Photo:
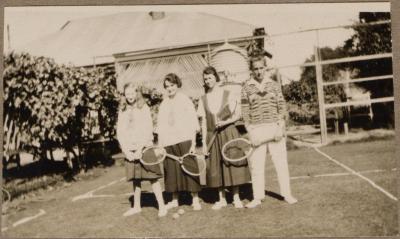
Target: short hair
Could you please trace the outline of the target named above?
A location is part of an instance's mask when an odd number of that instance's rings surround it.
[[[164,88],[166,88],[166,84],[165,84],[167,81],[173,84],[177,85],[178,88],[181,88],[182,86],[182,81],[177,75],[173,73],[170,73],[165,76],[163,84]]]
[[[220,78],[215,68],[211,66],[207,66],[203,71],[203,77],[206,74],[210,74],[214,75],[214,78],[215,76],[217,82],[221,81],[220,80]]]
[[[210,90],[208,86],[205,84],[204,79],[204,75],[208,74],[212,74],[215,77],[216,81],[216,82],[220,82],[220,78],[215,68],[211,66],[207,66],[203,71],[203,82],[204,82],[203,86],[205,90],[206,93]]]
[[[249,64],[250,70],[253,70],[253,66],[254,62],[263,61],[264,66],[268,65],[266,64],[266,60],[264,56],[262,55],[254,55],[256,56],[251,56],[249,60]]]

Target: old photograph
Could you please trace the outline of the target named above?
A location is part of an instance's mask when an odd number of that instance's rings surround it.
[[[166,237],[170,238],[251,237],[374,237],[399,235],[398,176],[396,157],[391,8],[390,2],[338,3],[234,4],[68,6],[5,6],[3,24],[3,138],[1,235],[13,238],[120,238]]]

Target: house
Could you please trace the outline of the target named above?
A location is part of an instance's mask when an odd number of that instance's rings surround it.
[[[199,77],[204,66],[209,63],[210,52],[215,48],[222,45],[226,39],[233,44],[244,47],[249,41],[248,37],[252,37],[255,26],[245,23],[205,13],[189,12],[129,12],[110,15],[73,20],[66,22],[59,31],[30,43],[22,49],[33,55],[55,58],[55,62],[83,67],[103,66],[115,68],[117,75],[117,85],[120,90],[124,82],[133,80],[144,82],[150,86],[158,88],[165,74],[172,72],[176,73],[184,80],[184,90],[191,96],[198,96],[203,85]]]
[[[232,44],[243,47],[247,45],[256,27],[247,24],[215,16],[202,13],[157,13],[157,18],[152,21],[159,22],[163,25],[162,30],[174,27],[178,31],[170,32],[172,31],[159,32],[160,35],[155,38],[166,40],[164,47],[157,39],[150,38],[154,41],[154,47],[145,47],[144,50],[138,50],[118,53],[114,54],[116,64],[115,66],[118,77],[117,84],[120,90],[125,83],[133,81],[140,83],[152,88],[162,90],[162,85],[164,76],[169,73],[175,73],[182,78],[183,82],[182,89],[186,94],[194,98],[198,97],[204,93],[203,87],[202,72],[204,67],[211,64],[211,59],[215,49],[220,48],[227,41],[233,41]],[[186,23],[182,23],[183,18]]]

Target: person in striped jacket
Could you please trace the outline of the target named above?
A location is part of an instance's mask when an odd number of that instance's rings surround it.
[[[297,199],[292,196],[290,185],[290,180],[287,159],[287,154],[285,132],[286,103],[283,97],[280,84],[267,75],[265,57],[261,55],[250,58],[250,68],[253,74],[251,78],[243,84],[241,95],[241,104],[243,121],[248,132],[250,140],[255,148],[248,160],[252,179],[253,196],[253,200],[245,206],[248,208],[253,208],[258,206],[265,197],[265,161],[267,150],[270,154],[277,173],[280,191],[286,202],[292,204],[297,202]],[[271,138],[275,139],[266,143],[264,142]]]

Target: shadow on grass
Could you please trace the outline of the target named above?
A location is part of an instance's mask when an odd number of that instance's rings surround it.
[[[158,204],[155,197],[154,193],[150,192],[142,192],[141,197],[141,206],[144,207],[151,207],[158,208]],[[190,193],[188,192],[181,192],[179,193],[179,197],[178,199],[179,205],[185,205],[189,206],[192,205],[192,197]],[[172,199],[172,194],[164,191],[163,194],[164,202],[167,203],[171,201]],[[132,208],[134,204],[134,197],[133,195],[129,197],[129,201]]]
[[[9,164],[10,167],[3,167],[3,185],[10,193],[12,198],[15,198],[19,196],[39,189],[43,189],[52,186],[67,183],[74,181],[78,178],[82,179],[88,176],[84,173],[91,169],[102,168],[110,167],[115,164],[115,160],[111,156],[116,150],[111,147],[102,147],[99,145],[91,145],[92,147],[85,148],[85,153],[80,159],[76,157],[69,162],[74,163],[72,168],[66,159],[62,161],[43,159],[31,162],[31,163],[18,167],[17,165]]]
[[[199,196],[203,201],[203,202],[212,204],[219,200],[218,192],[218,188],[203,188],[199,194]],[[250,183],[248,183],[239,186],[239,196],[241,200],[250,200],[253,198],[252,193],[252,187]],[[226,191],[225,189],[226,195],[226,199],[228,203],[232,203],[233,201],[233,196],[232,189],[228,187]]]
[[[209,204],[214,204],[218,199],[218,192],[217,188],[201,188],[203,189],[199,192],[199,196],[204,203]],[[150,192],[142,192],[141,197],[141,207],[149,207],[158,208],[158,204],[155,197],[154,193]],[[250,201],[253,199],[252,192],[252,187],[250,183],[239,186],[239,195],[242,200],[246,200]],[[179,192],[179,205],[185,205],[190,206],[192,203],[192,195],[188,192]],[[265,190],[265,194],[266,196],[282,201],[285,199],[282,196],[274,192]],[[172,200],[172,194],[164,191],[163,194],[164,202],[167,203]],[[233,195],[229,189],[226,195],[226,199],[228,203],[233,203]],[[133,195],[128,199],[132,208],[134,204],[134,197]]]
[[[265,191],[266,196],[268,196],[272,198],[274,198],[281,201],[284,201],[284,197],[279,194],[276,193],[271,191]]]
[[[10,182],[14,180],[23,181],[31,180],[37,178],[45,176],[52,176],[59,175],[63,177],[65,181],[69,182],[73,180],[74,175],[80,173],[82,169],[86,171],[96,167],[109,167],[114,165],[115,161],[114,159],[110,158],[105,159],[105,158],[99,160],[98,158],[93,159],[93,157],[89,155],[90,159],[84,161],[86,162],[78,169],[71,169],[66,161],[60,161],[42,160],[36,161],[26,165],[19,167],[3,168],[3,179],[6,183]]]
[[[82,170],[87,171],[90,169],[98,167],[109,167],[115,165],[115,159],[113,159],[112,155],[118,153],[120,150],[117,142],[112,141],[105,144],[97,143],[93,143],[83,148],[81,152],[81,157],[71,158],[70,163],[72,163],[73,168],[68,164],[68,160],[65,158],[61,161],[51,160],[43,158],[20,167],[16,166],[9,168],[3,167],[3,178],[7,182],[16,179],[30,179],[43,176],[62,175],[66,181],[72,180],[73,175],[81,172]]]
[[[11,181],[15,179],[23,179],[30,180],[42,176],[50,176],[58,174],[61,175],[65,173],[70,170],[67,163],[63,161],[51,161],[39,160],[26,165],[19,167],[14,167],[7,169],[3,168],[3,178],[6,183]]]
[[[337,139],[331,141],[329,145],[336,145],[356,143],[364,143],[378,141],[383,141],[392,140],[396,137],[393,135],[382,135],[384,136],[378,135],[370,135],[370,136],[362,138],[349,139],[345,140]]]
[[[245,184],[240,187],[239,193],[241,200],[246,200],[251,201],[253,198],[252,184],[250,183],[246,184]],[[269,197],[282,201],[285,199],[279,194],[271,191],[265,190],[265,193],[266,197]]]

